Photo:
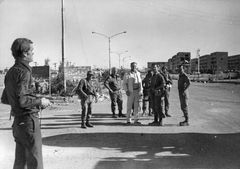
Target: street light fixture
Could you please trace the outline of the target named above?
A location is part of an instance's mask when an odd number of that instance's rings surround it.
[[[130,56],[126,56],[124,57],[123,58],[123,69],[124,67],[124,63],[125,59],[130,58],[132,57]]]
[[[114,53],[118,55],[119,59],[119,70],[121,67],[121,63],[120,58],[121,60],[121,55],[128,52],[128,50],[121,52],[112,52],[110,53]]]
[[[112,38],[117,36],[118,35],[123,34],[128,32],[126,31],[122,31],[124,32],[117,33],[113,35],[109,36],[102,33],[94,32],[92,32],[92,34],[96,34],[104,37],[108,39],[109,47],[109,72],[110,74],[111,66],[111,53],[110,55],[111,51],[111,47],[110,43],[111,45],[111,40]]]

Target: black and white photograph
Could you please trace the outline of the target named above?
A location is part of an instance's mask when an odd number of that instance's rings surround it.
[[[240,1],[236,0],[0,0],[0,165],[0,169],[240,169],[240,22]]]

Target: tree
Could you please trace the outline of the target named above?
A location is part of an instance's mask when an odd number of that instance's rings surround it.
[[[47,57],[44,61],[44,66],[49,66],[50,59],[48,58]]]

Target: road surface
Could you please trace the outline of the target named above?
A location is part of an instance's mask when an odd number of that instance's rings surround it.
[[[148,116],[141,117],[142,126],[125,126],[126,119],[122,118],[112,119],[110,111],[110,102],[106,100],[93,105],[93,113],[92,122],[95,128],[85,129],[80,129],[80,117],[79,104],[76,98],[74,103],[67,105],[53,105],[50,109],[43,110],[41,124],[42,122],[43,147],[44,165],[45,169],[240,169],[240,163],[240,85],[211,83],[192,83],[190,87],[189,114],[190,112],[190,126],[181,127],[177,124],[184,119],[180,107],[176,82],[175,80],[170,96],[170,110],[171,118],[165,118],[163,127],[150,126],[146,125],[154,119]],[[1,104],[0,109],[0,168],[5,169],[12,168],[14,157],[14,149],[15,147],[11,132],[11,121],[8,120],[9,116],[9,107]],[[124,97],[124,110],[126,110],[126,97]]]

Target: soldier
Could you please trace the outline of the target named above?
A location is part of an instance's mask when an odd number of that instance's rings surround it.
[[[31,40],[24,38],[17,38],[13,43],[11,48],[12,54],[15,60],[15,64],[10,68],[5,77],[5,88],[2,95],[1,99],[2,103],[7,104],[11,106],[11,115],[15,117],[12,126],[13,134],[16,144],[15,154],[14,169],[25,169],[26,167],[29,169],[43,169],[42,152],[42,141],[39,121],[39,117],[38,113],[41,108],[45,108],[51,104],[49,100],[45,98],[39,98],[34,95],[31,87],[32,81],[32,75],[31,68],[28,64],[33,61],[33,43]]]
[[[152,72],[153,71],[149,70],[146,76],[143,80],[142,82],[143,90],[143,100],[142,104],[143,116],[146,112],[147,106],[147,101],[148,103],[148,112],[149,116],[151,115],[152,111],[151,105],[150,92]]]
[[[139,125],[141,124],[138,120],[139,101],[141,98],[143,93],[141,76],[140,75],[139,71],[137,69],[137,63],[135,62],[133,62],[129,65],[131,65],[131,69],[130,72],[126,73],[124,76],[123,83],[123,87],[126,92],[127,98],[127,125],[131,124],[131,115],[132,107],[134,107],[134,123],[135,125]]]
[[[117,69],[118,68],[114,67],[112,68],[112,72],[110,76],[108,76],[104,82],[104,86],[109,90],[110,100],[111,98],[111,103],[112,117],[115,118],[116,118],[116,114],[115,113],[116,109],[116,105],[118,105],[118,112],[119,110],[118,116],[121,117],[126,117],[122,112],[122,108],[123,104],[121,88],[121,80],[119,76],[117,74]]]
[[[83,79],[81,79],[77,87],[77,88],[73,89],[76,91],[72,91],[78,94],[79,98],[81,101],[81,106],[82,110],[81,119],[82,123],[81,124],[81,128],[87,129],[85,128],[89,127],[93,127],[94,126],[90,123],[90,119],[92,114],[92,103],[95,97],[95,101],[97,102],[97,96],[96,91],[92,83],[92,78],[93,74],[92,71],[88,71],[87,73],[87,77]],[[87,115],[86,113],[87,111]]]
[[[180,101],[181,109],[183,112],[185,120],[184,121],[179,123],[180,126],[187,126],[189,125],[188,120],[189,120],[188,111],[188,89],[190,85],[190,81],[188,77],[184,71],[184,65],[180,65],[179,68],[179,74],[178,85],[179,97]]]
[[[164,97],[164,101],[165,115],[166,117],[170,117],[172,116],[168,113],[169,109],[169,99],[170,89],[173,83],[171,77],[168,72],[166,66],[163,66],[162,69],[162,74],[164,78],[166,83]]]
[[[162,126],[162,119],[165,117],[163,113],[163,106],[164,92],[165,82],[164,78],[159,72],[159,68],[155,63],[153,66],[153,75],[151,79],[151,86],[150,93],[151,91],[152,104],[154,115],[154,120],[151,124],[150,122],[149,125],[158,126]]]

